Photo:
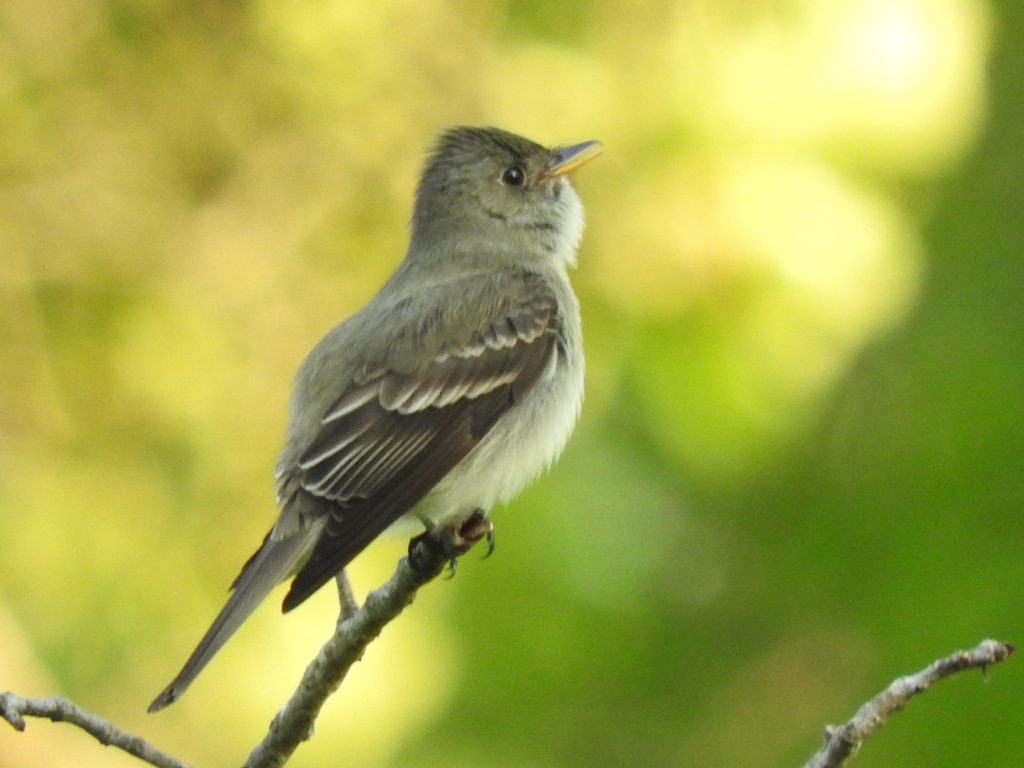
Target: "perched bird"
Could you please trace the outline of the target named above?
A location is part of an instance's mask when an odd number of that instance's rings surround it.
[[[282,610],[294,609],[340,571],[378,535],[405,515],[430,527],[451,525],[509,500],[556,459],[569,438],[582,404],[584,363],[578,303],[567,276],[583,232],[583,209],[567,175],[602,151],[597,141],[550,149],[496,128],[458,127],[442,133],[420,177],[412,219],[410,246],[400,266],[365,307],[327,333],[304,360],[296,376],[286,443],[276,465],[279,518],[233,584],[231,596],[178,675],[148,708],[154,712],[175,701],[276,584],[294,576]]]

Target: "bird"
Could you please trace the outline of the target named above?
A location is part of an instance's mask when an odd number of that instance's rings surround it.
[[[584,360],[579,305],[569,279],[584,229],[583,205],[568,176],[603,151],[601,142],[589,141],[550,148],[496,127],[455,126],[441,133],[428,157],[416,188],[408,249],[396,270],[364,307],[329,331],[313,348],[296,372],[285,442],[275,466],[278,519],[233,583],[229,598],[178,674],[148,707],[154,713],[178,699],[224,644],[277,585],[292,579],[281,610],[291,611],[339,573],[377,537],[401,519],[431,529],[455,524],[507,502],[551,465],[563,451],[580,413],[583,399]]]

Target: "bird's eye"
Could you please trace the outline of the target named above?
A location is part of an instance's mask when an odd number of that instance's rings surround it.
[[[519,166],[512,166],[504,170],[501,177],[501,182],[506,185],[512,187],[520,187],[524,185],[526,178],[524,170]]]

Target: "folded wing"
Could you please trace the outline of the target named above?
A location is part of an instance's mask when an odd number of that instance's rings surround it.
[[[411,508],[439,482],[484,438],[495,423],[530,389],[556,357],[560,332],[556,299],[547,284],[537,276],[526,275],[520,300],[504,308],[455,346],[445,347],[428,361],[406,370],[371,365],[335,402],[322,417],[319,432],[297,462],[298,492],[330,502],[326,521],[309,558],[296,577],[284,602],[285,611],[295,607],[331,578],[380,533]]]

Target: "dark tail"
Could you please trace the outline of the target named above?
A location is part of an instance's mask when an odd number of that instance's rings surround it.
[[[260,549],[246,565],[233,586],[232,594],[179,673],[149,706],[149,713],[159,711],[179,698],[217,652],[251,614],[275,586],[294,573],[316,539],[318,528],[299,532],[287,538],[275,541],[268,538]]]

